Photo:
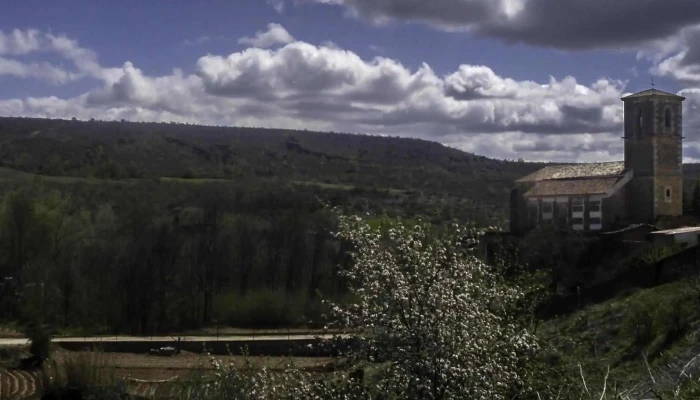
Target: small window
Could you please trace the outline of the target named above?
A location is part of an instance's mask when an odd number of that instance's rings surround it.
[[[554,205],[552,201],[543,200],[541,204],[542,219],[545,220],[551,220],[553,217],[553,211]]]
[[[589,202],[589,212],[600,212],[601,210],[601,201],[599,200],[593,200]]]
[[[553,211],[553,202],[543,201],[542,204],[542,213],[552,213]]]
[[[590,218],[589,220],[589,224],[593,225],[597,225],[601,224],[601,218],[595,217],[597,218]]]
[[[669,129],[672,127],[672,113],[670,108],[666,108],[665,113],[665,119],[664,117],[665,122],[665,126],[668,130]]]
[[[568,202],[561,202],[557,201],[556,206],[557,219],[561,219],[565,220],[569,218],[568,208]]]
[[[670,187],[666,187],[665,190],[665,201],[667,202],[671,202],[672,200],[672,190]]]
[[[535,223],[537,222],[539,218],[538,211],[538,202],[535,200],[532,200],[528,201],[528,218],[531,223]]]
[[[644,128],[643,127],[643,115],[642,110],[639,110],[637,114],[637,127],[640,129]]]
[[[572,199],[572,212],[575,213],[580,213],[584,212],[584,200],[581,198],[576,198]]]

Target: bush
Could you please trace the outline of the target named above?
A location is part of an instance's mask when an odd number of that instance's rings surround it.
[[[272,328],[293,326],[303,322],[306,302],[306,297],[301,294],[288,294],[281,291],[263,290],[243,295],[231,292],[217,296],[214,301],[214,317],[219,320],[226,321],[232,326],[250,328]]]
[[[690,301],[682,296],[676,296],[660,304],[656,310],[654,320],[658,334],[665,335],[668,340],[673,340],[681,336],[689,327],[692,317],[692,311]]]
[[[51,337],[48,328],[39,324],[34,323],[28,326],[25,333],[30,343],[30,352],[33,357],[40,362],[42,362],[50,357],[51,347]]]
[[[651,342],[654,337],[654,316],[652,312],[653,306],[645,302],[629,304],[620,332],[622,336],[632,341],[638,351]]]

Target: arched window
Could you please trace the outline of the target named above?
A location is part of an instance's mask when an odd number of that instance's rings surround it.
[[[666,108],[665,111],[665,118],[664,116],[665,126],[668,130],[669,129],[672,127],[672,113],[670,108]]]

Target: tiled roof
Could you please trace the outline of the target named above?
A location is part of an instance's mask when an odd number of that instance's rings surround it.
[[[685,100],[685,97],[684,97],[671,93],[655,89],[649,89],[629,95],[622,98],[623,101],[627,99],[633,98],[637,98],[649,96],[660,96],[671,97],[679,99]]]
[[[638,223],[640,224],[633,224],[621,229],[615,231],[605,232],[601,234],[607,235],[611,235],[623,233],[643,228],[647,229],[651,231],[656,231],[659,229],[655,226],[650,224],[642,223]]]
[[[614,187],[621,177],[613,177],[609,178],[566,179],[548,180],[539,181],[523,195],[526,197],[554,196],[565,195],[582,195],[605,194]]]
[[[681,228],[671,229],[652,232],[652,234],[657,234],[657,235],[661,234],[666,235],[674,235],[679,234],[696,232],[700,232],[700,227],[683,227]]]
[[[624,171],[624,162],[606,162],[602,163],[592,163],[550,166],[541,169],[531,174],[517,180],[517,182],[537,182],[546,180],[580,178],[613,177],[623,175]]]

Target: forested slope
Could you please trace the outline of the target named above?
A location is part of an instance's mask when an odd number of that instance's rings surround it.
[[[158,177],[209,178],[240,180],[279,178],[289,182],[306,182],[370,189],[393,189],[461,197],[478,206],[502,213],[508,205],[508,192],[514,179],[540,168],[540,164],[499,161],[467,153],[424,140],[349,134],[338,134],[304,131],[146,123],[52,120],[20,118],[0,118],[0,165],[19,170],[46,175],[89,177],[117,179]]]
[[[45,321],[56,327],[115,332],[166,332],[218,323],[250,327],[296,325],[320,320],[320,298],[342,298],[346,291],[335,270],[348,261],[345,246],[332,236],[337,226],[329,207],[336,206],[348,213],[362,214],[376,223],[382,218],[422,218],[438,225],[453,220],[505,225],[507,221],[508,192],[513,180],[539,167],[535,164],[499,161],[469,154],[428,141],[359,135],[264,129],[210,127],[169,124],[1,118],[0,123],[0,276],[13,277],[0,288],[0,313],[6,320]]]

